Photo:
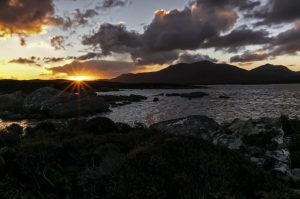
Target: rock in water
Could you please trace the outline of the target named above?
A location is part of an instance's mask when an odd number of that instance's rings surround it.
[[[155,97],[153,100],[153,102],[158,102],[159,100],[159,98]]]
[[[230,99],[230,97],[226,95],[222,95],[218,97],[221,99]]]
[[[208,96],[208,94],[203,92],[193,92],[191,93],[170,93],[165,95],[168,97],[174,97],[179,96],[179,97],[191,99],[200,98],[207,96]]]
[[[24,106],[27,111],[34,112],[44,113],[52,117],[58,118],[67,117],[72,117],[82,115],[104,112],[109,110],[109,106],[101,97],[90,95],[76,95],[72,93],[63,92],[50,87],[45,87],[39,89],[35,91],[25,98]]]

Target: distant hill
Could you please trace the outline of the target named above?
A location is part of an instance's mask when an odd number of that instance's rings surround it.
[[[111,80],[111,81],[127,83],[169,83],[192,84],[251,84],[274,83],[300,83],[300,74],[296,72],[290,70],[284,66],[277,66],[269,64],[264,65],[254,69],[250,71],[231,65],[227,64],[217,64],[207,61],[203,61],[190,64],[179,64],[170,66],[162,70],[156,72],[152,72],[135,74],[124,74],[118,77]]]
[[[297,74],[293,71],[284,66],[280,65],[275,65],[267,64],[256,68],[250,71],[251,73],[256,75],[273,76],[288,76],[295,75]]]

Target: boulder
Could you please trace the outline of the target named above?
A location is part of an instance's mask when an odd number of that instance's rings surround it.
[[[214,144],[225,144],[228,148],[240,150],[255,163],[261,166],[270,168],[274,171],[278,172],[282,174],[287,175],[291,172],[290,163],[290,156],[288,139],[286,139],[285,134],[282,128],[282,124],[280,119],[276,118],[263,118],[259,119],[251,120],[244,121],[236,119],[230,124],[225,127],[230,134],[221,134],[217,136],[214,140]]]
[[[204,116],[191,116],[189,117],[166,121],[151,125],[150,128],[152,128],[163,132],[184,135],[197,136],[209,141],[216,145],[222,145],[230,149],[239,151],[242,153],[253,162],[262,167],[270,169],[286,176],[289,176],[291,172],[289,144],[285,136],[280,119],[265,118],[245,121],[237,119],[231,123],[223,126],[221,126],[212,119]]]
[[[39,113],[44,113],[51,117],[58,118],[71,117],[97,113],[104,112],[109,110],[109,105],[101,97],[92,95],[76,95],[72,93],[68,93],[63,91],[60,91],[50,87],[45,87],[37,90],[32,93],[26,97],[24,104],[25,109],[30,112]]]
[[[179,135],[186,135],[199,136],[204,139],[212,141],[215,134],[220,132],[221,128],[219,124],[217,123],[212,119],[205,116],[189,116],[189,117],[171,120],[158,123],[151,125],[150,128],[158,130],[163,132],[176,134]]]
[[[75,95],[70,93],[62,92],[58,90],[51,87],[44,87],[35,91],[26,97],[24,103],[24,108],[27,110],[37,112],[41,112],[49,110],[51,107],[58,103],[66,102],[74,99]]]

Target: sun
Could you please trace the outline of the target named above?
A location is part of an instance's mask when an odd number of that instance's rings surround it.
[[[78,82],[86,81],[92,79],[88,76],[72,76],[68,79],[70,80]]]

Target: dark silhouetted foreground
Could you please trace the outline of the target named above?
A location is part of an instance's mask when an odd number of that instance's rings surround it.
[[[120,198],[142,199],[167,198],[182,199],[205,198],[243,198],[288,199],[299,198],[286,183],[276,178],[269,171],[259,168],[237,152],[229,150],[224,147],[212,144],[198,137],[161,132],[139,126],[132,128],[125,124],[115,123],[106,118],[95,118],[90,120],[73,120],[68,122],[54,123],[47,122],[41,123],[34,128],[30,127],[23,129],[17,125],[11,126],[0,133],[0,198],[10,199],[17,198],[45,198],[49,199],[64,198]]]

